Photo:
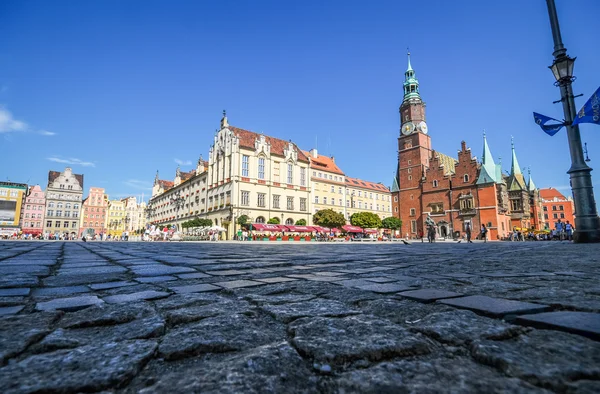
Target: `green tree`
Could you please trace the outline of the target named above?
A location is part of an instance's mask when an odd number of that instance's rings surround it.
[[[400,229],[402,225],[402,221],[399,218],[391,216],[393,217],[388,217],[382,220],[382,227],[388,229],[392,230],[396,230]]]
[[[382,222],[379,216],[371,212],[357,212],[350,217],[350,221],[352,225],[361,227],[362,228],[378,228],[382,226]]]
[[[274,217],[270,218],[267,222],[267,224],[280,224],[280,219],[277,217]]]
[[[300,226],[305,226],[307,223],[305,219],[300,219],[295,222],[295,225]]]
[[[316,212],[313,216],[313,224],[325,227],[332,228],[338,228],[346,224],[346,221],[344,217],[341,213],[336,212],[331,209],[326,209]]]
[[[246,215],[240,215],[237,220],[237,224],[241,225],[242,226],[246,225],[248,221],[248,216]]]

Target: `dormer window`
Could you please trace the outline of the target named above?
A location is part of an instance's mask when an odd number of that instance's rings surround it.
[[[465,174],[463,177],[463,179],[464,183],[468,183],[469,181],[469,175]]]

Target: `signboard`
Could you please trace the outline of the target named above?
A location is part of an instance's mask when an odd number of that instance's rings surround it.
[[[18,227],[20,219],[22,200],[23,202],[24,193],[27,189],[26,185],[16,184],[5,182],[0,182],[0,226],[13,226]]]
[[[20,212],[17,209],[17,201],[4,200],[0,200],[0,225],[18,225],[19,217]]]

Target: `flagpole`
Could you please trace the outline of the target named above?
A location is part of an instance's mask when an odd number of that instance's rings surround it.
[[[598,215],[594,196],[591,175],[592,169],[586,164],[583,154],[579,125],[571,125],[577,113],[572,88],[573,77],[572,72],[575,59],[568,56],[567,51],[563,44],[554,0],[546,0],[554,43],[554,61],[551,68],[557,80],[556,85],[560,86],[561,98],[567,131],[571,161],[571,166],[567,173],[569,174],[575,207],[575,228],[574,241],[580,243],[600,242],[600,219]]]

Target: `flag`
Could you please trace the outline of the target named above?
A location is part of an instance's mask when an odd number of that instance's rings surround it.
[[[573,126],[580,123],[592,123],[600,125],[600,88],[598,88],[577,114],[573,122]]]
[[[565,124],[557,119],[551,118],[541,114],[533,112],[535,123],[539,125],[542,129],[545,132],[549,135],[552,136],[558,132]],[[549,121],[555,121],[560,123],[558,124],[545,125]]]

